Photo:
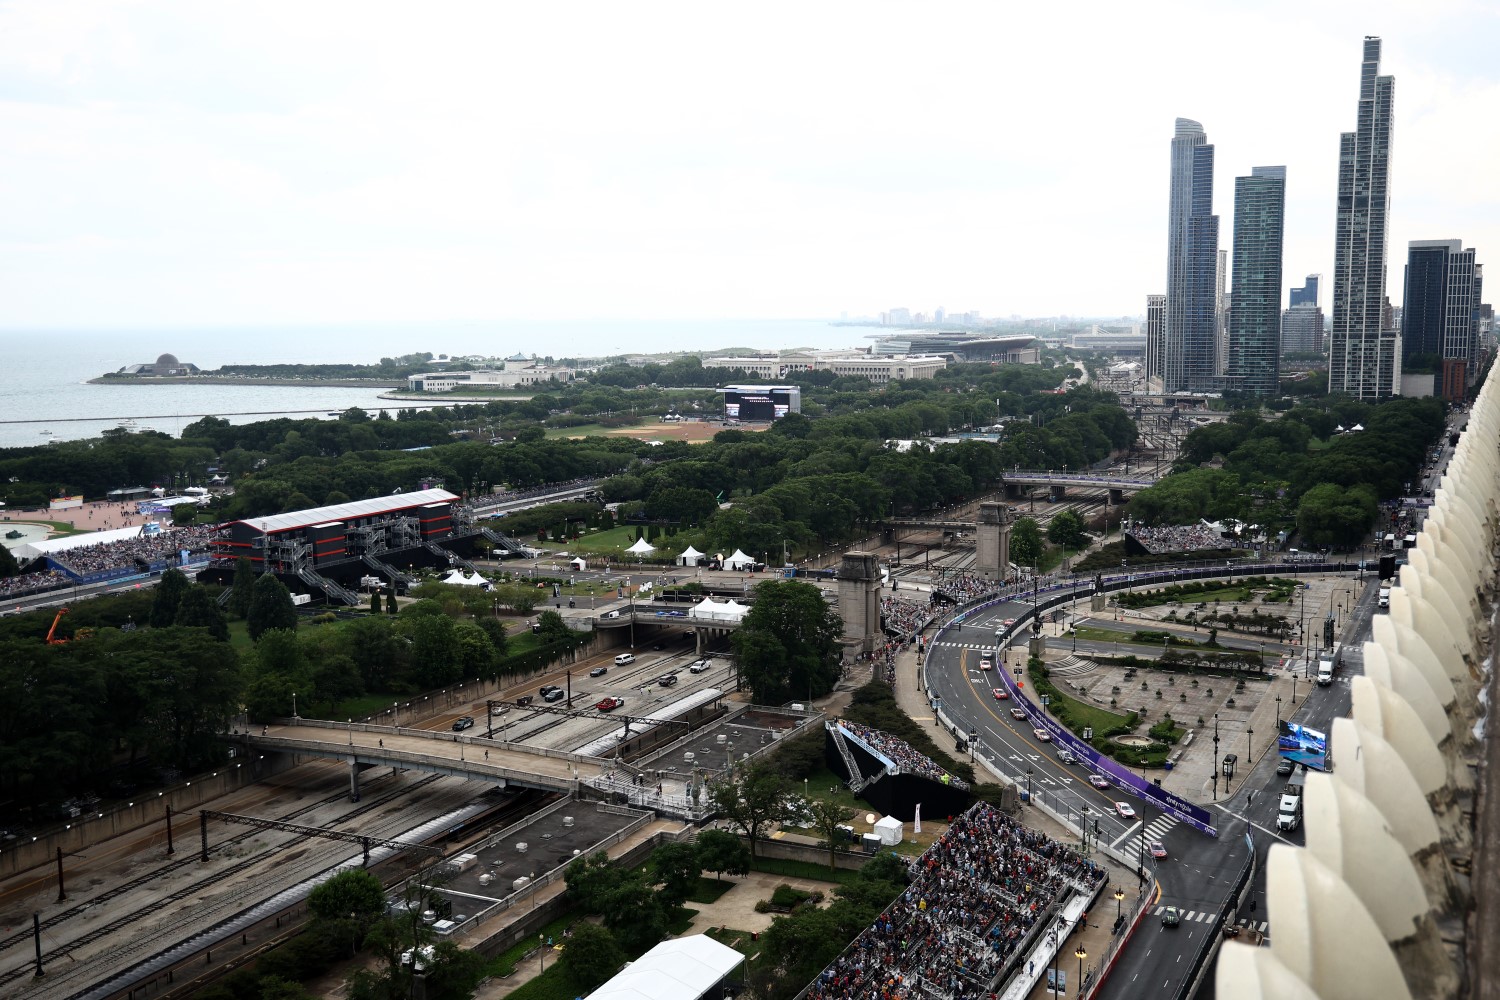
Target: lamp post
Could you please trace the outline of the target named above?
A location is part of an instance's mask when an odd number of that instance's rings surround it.
[[[1213,785],[1213,800],[1217,801],[1217,789],[1219,770],[1219,721],[1217,712],[1214,717],[1214,734],[1212,739],[1214,750],[1212,773]]]
[[[1296,681],[1295,670],[1293,669],[1291,677],[1292,682],[1291,701],[1292,706],[1296,704]]]
[[[1277,708],[1276,709],[1276,731],[1279,737],[1281,721],[1281,705],[1282,699],[1280,695],[1278,694],[1275,699]]]
[[[1113,895],[1117,902],[1117,915],[1116,928],[1123,922],[1122,909],[1122,905],[1125,894],[1122,888],[1116,888]]]
[[[1253,727],[1247,727],[1247,759],[1252,758],[1253,756],[1252,742],[1253,738]]]
[[[1031,780],[1034,772],[1032,768],[1028,767],[1026,770],[1027,794],[1027,801],[1031,802]]]
[[[297,698],[297,693],[292,691],[292,696],[293,718],[298,719]]]
[[[1087,953],[1081,944],[1074,953],[1078,960],[1078,977],[1076,989],[1077,991],[1076,995],[1082,998],[1083,992],[1083,962],[1087,957]]]

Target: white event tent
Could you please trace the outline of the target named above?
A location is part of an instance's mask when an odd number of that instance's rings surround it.
[[[704,553],[698,551],[693,546],[689,545],[677,558],[677,564],[683,566],[700,566],[705,557]]]
[[[724,560],[723,564],[724,570],[739,571],[752,569],[757,562],[737,547],[733,555]]]
[[[642,537],[626,550],[630,554],[634,554],[640,556],[648,554],[655,551],[655,546],[653,546]]]

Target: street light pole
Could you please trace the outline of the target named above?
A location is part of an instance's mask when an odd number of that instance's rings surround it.
[[[1213,800],[1217,801],[1217,788],[1220,764],[1219,751],[1219,740],[1220,742],[1217,712],[1214,717],[1214,732],[1213,739],[1214,753],[1212,765]]]
[[[1253,750],[1252,746],[1253,734],[1253,727],[1247,727],[1247,767],[1248,765],[1249,759],[1253,757]]]
[[[1275,699],[1277,708],[1276,709],[1276,731],[1279,737],[1281,721],[1281,705],[1282,699],[1280,695],[1278,694]]]
[[[1076,988],[1078,997],[1083,997],[1083,962],[1087,957],[1087,953],[1081,944],[1074,953],[1078,960],[1078,979]]]

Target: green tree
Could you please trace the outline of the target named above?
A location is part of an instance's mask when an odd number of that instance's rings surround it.
[[[539,635],[543,643],[555,642],[571,638],[574,634],[557,611],[553,610],[545,610],[538,617]]]
[[[385,890],[380,880],[365,869],[348,869],[335,875],[315,888],[308,897],[308,908],[315,918],[328,921],[350,919],[368,922],[380,917],[385,911]]]
[[[626,956],[610,929],[587,921],[580,921],[574,924],[559,961],[569,985],[581,995],[586,995],[614,976],[626,960]]]
[[[754,701],[764,704],[779,704],[793,697],[815,698],[830,692],[837,681],[843,624],[838,612],[828,605],[818,587],[797,581],[768,581],[756,586],[755,603],[732,638],[742,679],[749,685]]]
[[[1023,517],[1016,520],[1011,527],[1009,546],[1009,553],[1013,561],[1019,565],[1036,567],[1043,550],[1042,536],[1037,521],[1028,517]]]
[[[755,762],[737,775],[709,785],[710,799],[719,814],[741,829],[748,841],[751,858],[755,858],[756,846],[770,827],[787,817],[791,791],[790,784],[780,772],[761,762]]]
[[[1373,523],[1378,511],[1378,503],[1373,492],[1367,487],[1361,486],[1345,489],[1332,483],[1326,483],[1313,487],[1304,494],[1297,508],[1297,527],[1304,540],[1311,545],[1325,545],[1337,548],[1349,548],[1358,544]]]
[[[847,850],[847,842],[842,840],[843,833],[838,827],[848,819],[848,812],[846,808],[829,799],[814,799],[808,807],[812,820],[812,826],[823,839],[823,844],[827,846],[831,873],[837,870],[837,856],[842,844]]]
[[[667,925],[667,909],[661,896],[648,885],[639,873],[633,871],[628,874],[616,873],[616,878],[600,899],[600,911],[604,924],[614,935],[624,949],[631,953],[640,953],[660,940],[665,934]]]
[[[164,628],[174,624],[180,604],[192,585],[186,576],[178,569],[170,568],[163,572],[155,589],[149,623],[153,628]]]
[[[380,593],[376,591],[370,595],[369,611],[373,614],[379,614],[382,611]]]
[[[252,597],[256,576],[251,560],[247,557],[241,556],[236,559],[230,598],[227,605],[229,611],[238,618],[243,619],[247,616]]]
[[[751,856],[743,841],[737,836],[725,830],[709,829],[700,833],[695,840],[699,861],[703,869],[717,874],[744,875],[749,871]]]
[[[211,636],[221,642],[229,642],[229,632],[227,623],[217,603],[204,586],[191,586],[182,598],[177,610],[174,625],[188,627],[206,628]]]
[[[248,631],[252,641],[258,641],[261,635],[271,629],[296,630],[297,616],[290,592],[274,574],[264,573],[256,580],[253,587],[251,601],[246,614]]]
[[[7,547],[0,546],[0,578],[15,576],[20,572],[20,568],[14,556]]]
[[[702,872],[702,866],[695,847],[692,843],[666,842],[657,847],[648,858],[647,866],[648,876],[653,884],[659,886],[659,894],[666,906],[674,908],[682,905],[693,890]]]
[[[564,881],[569,894],[584,911],[599,913],[603,896],[615,880],[616,874],[607,853],[601,852],[574,859],[564,871]]]
[[[1066,509],[1057,513],[1048,524],[1047,537],[1053,544],[1069,549],[1076,550],[1082,548],[1086,541],[1083,518],[1073,509]]]

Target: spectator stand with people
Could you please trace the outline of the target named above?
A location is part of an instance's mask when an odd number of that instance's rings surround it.
[[[865,725],[840,718],[838,724],[848,736],[852,737],[876,756],[890,762],[898,773],[918,776],[963,790],[970,789],[968,783],[946,771],[925,755],[897,737]]]
[[[903,893],[820,974],[806,993],[808,1000],[916,1000],[921,997],[979,1000],[1017,968],[1026,942],[1042,932],[1059,934],[1050,917],[1070,895],[1097,893],[1105,878],[1103,870],[1070,848],[1025,827],[982,801],[969,809],[911,866],[913,881]]]

